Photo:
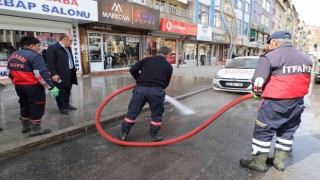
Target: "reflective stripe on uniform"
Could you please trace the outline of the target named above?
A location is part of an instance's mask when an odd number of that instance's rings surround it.
[[[125,118],[125,122],[130,123],[135,123],[135,120],[130,120],[132,119]]]
[[[151,121],[151,124],[155,126],[161,126],[161,122],[159,122]]]
[[[254,138],[252,140],[253,143],[261,146],[265,146],[270,147],[272,142],[266,142],[260,141]]]
[[[31,120],[31,123],[34,124],[41,124],[42,122],[42,120],[40,119],[38,120]]]
[[[285,151],[288,151],[292,148],[284,146],[277,143],[275,144],[275,148],[277,148],[281,149]]]
[[[277,137],[277,141],[278,141],[284,144],[291,145],[293,144],[293,141],[291,140],[281,139],[283,138]]]
[[[256,155],[258,153],[256,152],[268,153],[269,152],[269,148],[262,148],[257,146],[253,144],[252,147],[252,154]]]

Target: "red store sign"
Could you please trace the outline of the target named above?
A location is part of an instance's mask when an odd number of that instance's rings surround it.
[[[185,23],[177,21],[171,20],[165,18],[161,18],[160,27],[160,31],[174,33],[178,34],[191,35],[196,36],[197,34],[197,26],[195,25]]]

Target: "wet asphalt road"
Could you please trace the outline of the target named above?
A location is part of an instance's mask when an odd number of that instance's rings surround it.
[[[308,180],[320,179],[319,167],[320,157],[320,132],[319,113],[315,105],[320,103],[318,94],[311,96],[311,105],[306,108],[302,118],[303,123],[297,133],[292,152],[287,160],[288,169],[284,172],[280,172],[271,167],[267,173],[260,173],[244,169],[239,164],[239,159],[251,157],[251,146],[252,132],[257,113],[258,100],[248,100],[233,108],[219,118],[200,133],[184,141],[170,145],[158,147],[128,147],[116,145],[104,139],[95,131],[91,131],[55,144],[9,158],[0,161],[0,179],[121,179],[161,179],[165,180],[170,179],[256,179],[304,179]],[[162,134],[168,139],[185,134],[198,126],[224,105],[243,94],[219,92],[210,90],[181,101],[197,113],[193,115],[183,115],[176,109],[170,105],[166,107],[162,129]],[[147,141],[150,118],[150,113],[148,110],[140,116],[129,137],[129,141]],[[121,123],[114,123],[105,128],[106,132],[116,136]],[[320,89],[319,85],[313,88]]]

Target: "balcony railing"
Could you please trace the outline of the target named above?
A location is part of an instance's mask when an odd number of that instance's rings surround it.
[[[186,9],[179,8],[175,6],[164,3],[154,2],[153,4],[153,8],[160,10],[162,12],[168,13],[171,14],[182,17],[191,19],[191,14],[189,10],[184,10]]]

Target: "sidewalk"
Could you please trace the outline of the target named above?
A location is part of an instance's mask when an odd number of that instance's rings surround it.
[[[33,137],[29,137],[29,133],[23,134],[20,132],[22,127],[19,118],[19,107],[18,98],[12,84],[7,84],[7,88],[0,88],[0,126],[4,128],[0,135],[0,158],[5,157],[19,153],[44,145],[65,139],[75,134],[95,128],[94,120],[97,108],[102,101],[112,92],[120,88],[134,83],[133,77],[128,73],[117,75],[112,75],[89,77],[84,77],[78,78],[79,86],[73,86],[71,98],[71,104],[79,109],[76,111],[72,111],[68,116],[60,114],[56,105],[55,100],[48,92],[47,95],[46,111],[43,117],[43,127],[47,127],[52,129],[52,133],[41,136]],[[221,66],[203,66],[191,68],[189,67],[174,68],[174,74],[169,86],[166,90],[166,94],[177,99],[181,99],[196,93],[206,90],[211,89],[212,85],[212,78],[215,73]],[[131,97],[131,91],[129,90],[114,98],[104,109],[101,115],[101,120],[102,124],[107,124],[115,121],[122,120],[127,110],[128,103]]]

